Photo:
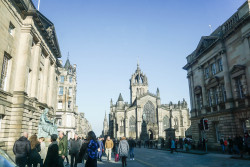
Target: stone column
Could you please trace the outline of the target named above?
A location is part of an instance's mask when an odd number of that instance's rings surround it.
[[[44,90],[40,93],[42,93],[42,101],[43,103],[47,103],[47,100],[48,96],[47,98],[48,92],[48,82],[49,70],[50,62],[49,57],[48,55],[45,59],[45,62],[43,74],[44,74],[43,77],[43,89],[41,90]]]
[[[232,103],[233,99],[232,86],[230,75],[228,64],[227,56],[225,51],[223,51],[221,52],[222,60],[223,67],[224,77],[224,84],[226,92],[227,97],[226,108],[226,109],[234,107],[233,106],[233,101]]]
[[[57,95],[53,95],[54,87],[55,70],[55,65],[53,64],[50,66],[49,79],[50,77],[49,82],[48,92],[48,96],[47,100],[48,98],[47,104],[52,107],[54,107],[53,104],[54,106],[53,101],[54,101],[53,98],[56,97],[57,97]]]
[[[38,99],[37,95],[38,91],[38,80],[40,68],[40,64],[41,52],[41,44],[39,41],[34,47],[33,64],[32,72],[31,93],[31,97],[36,97]]]
[[[244,47],[243,52],[244,50],[244,54],[247,60],[246,69],[245,68],[246,76],[247,76],[246,79],[246,83],[248,88],[250,89],[250,49],[249,38],[250,34],[247,34],[249,35],[245,37],[243,43]],[[248,91],[246,95],[246,96],[250,96],[250,94]]]
[[[28,75],[28,63],[31,52],[32,37],[31,32],[31,27],[25,27],[21,29],[21,32],[18,51],[17,54],[17,58],[15,67],[16,69],[15,86],[14,91],[25,91],[27,77]]]
[[[205,108],[207,105],[206,95],[205,84],[204,72],[204,68],[201,68],[200,70],[201,80],[202,94],[202,98],[201,96],[202,100],[202,111],[201,109],[202,114],[205,114],[206,113],[206,109]]]

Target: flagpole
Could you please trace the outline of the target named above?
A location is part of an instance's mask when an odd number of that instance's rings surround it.
[[[40,4],[40,0],[38,0],[38,12],[39,10]]]

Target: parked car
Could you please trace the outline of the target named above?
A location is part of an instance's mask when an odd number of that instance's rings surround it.
[[[0,149],[0,167],[17,167],[17,166],[13,160],[4,150]]]

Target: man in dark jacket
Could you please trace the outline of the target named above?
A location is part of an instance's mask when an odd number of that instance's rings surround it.
[[[30,142],[27,138],[28,138],[28,133],[26,132],[24,132],[22,137],[21,137],[15,142],[13,147],[13,151],[16,157],[16,164],[20,167],[25,167],[27,165],[28,157],[31,151],[31,147]]]
[[[134,149],[136,145],[135,141],[131,138],[130,137],[129,144],[129,150],[130,156],[130,160],[134,160]]]
[[[55,134],[51,135],[51,142],[53,142],[49,145],[48,150],[44,164],[44,167],[58,167],[58,162],[59,158],[58,160],[59,156],[58,153],[59,151],[58,144],[56,140],[57,140],[57,136],[58,135]]]
[[[68,141],[66,136],[65,136],[63,131],[60,131],[59,134],[59,158],[60,156],[59,161],[60,162],[59,166],[62,167],[64,166],[64,160],[67,155],[68,149]]]
[[[76,133],[74,136],[74,140],[73,138],[70,142],[69,151],[69,153],[71,157],[71,167],[77,167],[77,160],[76,162],[81,146],[81,141],[82,140],[78,139],[78,135]]]

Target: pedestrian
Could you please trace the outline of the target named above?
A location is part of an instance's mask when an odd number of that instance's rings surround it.
[[[176,152],[175,147],[176,149],[175,144],[175,140],[171,138],[170,137],[171,143],[171,153],[173,153],[174,149]]]
[[[77,161],[78,163],[82,163],[83,159],[86,159],[85,167],[97,167],[97,153],[99,146],[98,142],[97,141],[95,133],[93,131],[89,131],[87,137],[87,141],[82,144]]]
[[[232,141],[231,136],[229,136],[228,139],[228,150],[229,154],[232,154],[233,152],[233,139]]]
[[[248,152],[248,155],[250,155],[250,137],[248,133],[246,131],[244,135],[244,140],[245,152]]]
[[[110,161],[111,159],[111,155],[114,144],[112,140],[111,141],[110,136],[108,136],[106,142],[105,143],[105,147],[106,151],[107,161]]]
[[[226,139],[226,136],[224,140],[225,152],[227,150],[228,142]]]
[[[104,147],[103,143],[100,137],[99,136],[97,143],[98,141],[99,146],[97,156],[99,161],[102,161],[102,154]]]
[[[220,140],[221,150],[222,148],[222,153],[225,153],[225,147],[223,138],[221,138]]]
[[[36,134],[35,134],[33,135],[32,135],[29,139],[31,147],[31,150],[30,155],[28,161],[28,167],[37,167],[38,164],[41,164],[41,157],[39,153],[41,151],[40,142],[39,142]],[[42,165],[43,167],[43,164]]]
[[[240,151],[238,146],[239,144],[238,145],[238,140],[237,136],[233,136],[233,149],[234,153],[239,154],[240,154]]]
[[[47,152],[46,147],[44,140],[45,142],[45,138],[44,137],[40,137],[39,140],[41,149],[40,154],[41,158],[40,167],[42,162],[43,163],[44,163],[46,156],[46,150]]]
[[[134,160],[134,155],[135,141],[131,138],[130,137],[128,144],[129,142],[129,150],[130,156],[130,160]]]
[[[71,167],[77,167],[77,161],[76,161],[78,157],[79,152],[81,147],[81,140],[79,139],[77,134],[75,134],[74,137],[74,139],[70,140],[69,150],[69,154],[71,158]]]
[[[122,167],[127,166],[127,164],[126,160],[128,156],[129,150],[129,145],[126,139],[126,137],[122,137],[118,147],[118,153],[122,160]]]
[[[59,157],[59,149],[58,144],[56,140],[57,140],[57,136],[58,135],[54,134],[52,135],[51,136],[51,144],[49,145],[47,153],[44,164],[44,167],[58,167],[59,165],[59,161],[61,161],[61,157]]]
[[[68,149],[68,144],[67,137],[65,136],[63,131],[60,131],[59,134],[59,167],[63,167],[64,165],[64,160],[67,155]]]
[[[26,166],[28,161],[28,157],[30,153],[31,149],[30,142],[27,138],[28,138],[28,133],[26,132],[24,132],[22,136],[23,137],[21,137],[15,142],[13,147],[13,151],[15,155],[15,159],[17,166],[21,167],[25,167]]]

